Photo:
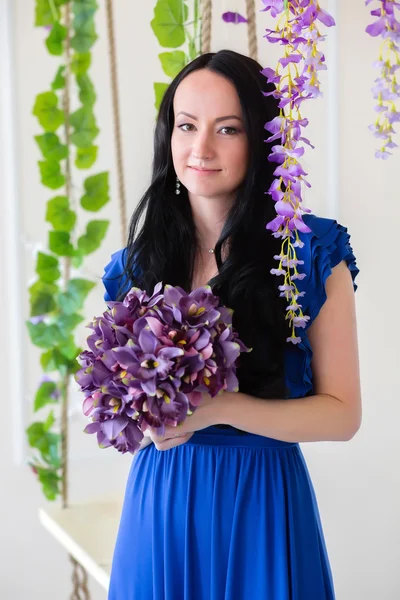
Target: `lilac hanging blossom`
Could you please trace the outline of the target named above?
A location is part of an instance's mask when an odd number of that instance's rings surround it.
[[[93,419],[85,428],[86,433],[96,433],[100,448],[113,446],[120,452],[135,452],[139,447],[144,432],[149,426],[157,428],[163,434],[165,425],[176,426],[196,410],[202,398],[202,393],[208,393],[213,397],[222,391],[238,391],[238,381],[236,375],[236,363],[240,353],[250,351],[239,339],[232,327],[233,311],[219,305],[219,299],[212,294],[210,286],[199,288],[187,295],[182,288],[166,285],[162,294],[162,284],[158,282],[151,297],[137,288],[132,288],[122,302],[109,302],[110,308],[87,326],[94,331],[87,339],[88,348],[79,355],[78,360],[82,367],[74,376],[84,394],[83,413]]]
[[[298,291],[295,281],[304,279],[307,275],[298,271],[297,267],[305,262],[297,259],[296,248],[305,246],[297,232],[310,233],[310,228],[303,222],[302,215],[310,210],[302,206],[302,184],[311,187],[306,178],[307,174],[299,163],[306,145],[315,148],[303,134],[303,130],[308,124],[308,120],[301,115],[301,106],[304,101],[321,96],[319,76],[319,72],[326,69],[325,56],[318,48],[318,44],[326,38],[320,34],[318,27],[319,22],[328,27],[334,26],[335,22],[331,15],[321,8],[316,0],[263,0],[264,11],[270,11],[272,17],[280,17],[276,29],[266,29],[265,38],[271,43],[280,43],[284,49],[284,56],[280,58],[275,70],[268,67],[262,70],[269,83],[276,85],[274,91],[263,92],[265,96],[272,96],[279,100],[280,115],[265,124],[265,128],[271,135],[264,141],[270,143],[278,141],[272,148],[268,161],[279,164],[274,172],[276,178],[267,192],[275,202],[277,217],[267,224],[266,228],[272,231],[274,236],[283,239],[281,253],[273,257],[280,262],[277,268],[271,269],[271,273],[278,276],[284,275],[284,284],[279,287],[281,294],[288,302],[286,317],[292,329],[292,334],[286,341],[297,345],[302,339],[294,333],[296,327],[305,328],[310,316],[303,315],[302,306],[297,300],[306,293]]]
[[[400,3],[393,0],[375,0],[379,7],[369,13],[378,19],[366,28],[366,32],[373,37],[380,37],[384,40],[381,45],[379,59],[373,65],[380,69],[380,76],[375,79],[375,85],[371,88],[374,98],[377,102],[375,109],[377,117],[374,123],[369,126],[375,137],[382,140],[382,146],[374,153],[377,158],[387,159],[393,154],[388,150],[399,146],[393,141],[392,136],[396,133],[392,124],[400,121],[400,112],[396,106],[400,98],[400,85],[396,77],[396,73],[400,68],[400,23],[396,17],[400,16]],[[370,4],[373,0],[366,0],[366,5]]]
[[[240,14],[236,12],[233,12],[229,11],[222,14],[222,18],[224,22],[229,23],[235,23],[235,24],[248,22],[248,20]]]

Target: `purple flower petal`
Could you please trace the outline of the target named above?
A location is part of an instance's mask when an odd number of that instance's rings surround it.
[[[366,31],[371,36],[375,37],[381,34],[386,28],[386,21],[384,16],[381,17],[381,18],[374,22],[374,23],[367,26]]]
[[[385,150],[379,150],[375,152],[375,156],[376,158],[380,158],[384,160],[386,160],[393,154],[391,153],[390,153]]]
[[[227,23],[236,23],[234,24],[247,22],[247,19],[238,13],[236,12],[231,12],[229,11],[222,14],[222,19]]]
[[[285,67],[290,63],[299,63],[303,58],[304,57],[300,54],[295,53],[297,54],[292,54],[287,57],[286,57],[279,59],[279,61],[283,67]]]
[[[153,378],[146,381],[142,381],[141,385],[144,392],[150,396],[154,396],[156,393],[156,384],[154,378]]]
[[[285,117],[278,116],[273,119],[272,120],[265,123],[264,128],[274,134],[280,131],[281,131],[282,125],[285,121]]]
[[[281,225],[285,220],[286,219],[282,216],[278,215],[278,216],[266,225],[266,229],[267,229],[271,230],[275,232],[279,229]]]
[[[265,7],[263,10],[266,11],[270,10],[271,12],[272,17],[274,18],[284,10],[284,0],[262,0]]]
[[[289,217],[291,218],[293,217],[295,213],[293,208],[289,202],[282,201],[278,201],[275,205],[276,211],[278,215],[281,215],[285,217]]]
[[[143,352],[149,354],[154,354],[157,346],[157,339],[155,335],[149,331],[143,328],[139,336],[139,344]]]
[[[100,423],[96,422],[92,422],[88,424],[87,424],[85,428],[84,427],[84,432],[89,434],[96,433],[100,430]]]
[[[317,17],[325,26],[330,27],[335,26],[335,21],[333,17],[326,11],[322,9],[320,9],[319,8]]]
[[[128,421],[125,417],[117,417],[104,422],[103,422],[102,426],[102,430],[109,440],[113,440],[124,430],[127,425]]]

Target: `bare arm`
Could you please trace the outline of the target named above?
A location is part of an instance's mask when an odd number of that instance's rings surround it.
[[[150,436],[150,431],[148,430],[146,430],[143,435],[145,435],[144,436],[140,444],[140,446],[138,450],[133,453],[133,457],[134,456],[139,452],[152,443],[153,441]]]
[[[361,399],[354,292],[351,275],[346,264],[343,260],[339,265],[333,268],[326,284],[327,298],[318,315],[308,330],[308,336],[313,352],[312,366],[315,395],[303,398],[279,400],[264,400],[242,393],[226,393],[224,402],[219,403],[221,423],[225,423],[249,432],[289,442],[326,441],[347,441],[355,435],[361,424]]]
[[[153,441],[150,437],[145,434],[144,433],[144,437],[142,441],[140,446],[139,451],[143,449],[152,443],[153,443]]]

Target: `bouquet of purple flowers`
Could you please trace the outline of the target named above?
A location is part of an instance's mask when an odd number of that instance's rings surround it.
[[[83,413],[93,419],[83,431],[96,434],[99,446],[103,448],[114,446],[118,451],[134,453],[139,447],[147,427],[157,428],[163,435],[164,425],[176,426],[195,411],[204,392],[214,397],[222,391],[238,391],[238,381],[236,375],[236,364],[240,352],[251,352],[238,337],[232,326],[233,310],[219,305],[219,298],[212,293],[210,286],[201,287],[188,294],[182,288],[166,285],[161,294],[162,282],[155,286],[151,298],[145,292],[133,286],[122,302],[109,301],[109,308],[100,318],[95,318],[86,326],[94,331],[87,339],[88,348],[77,357],[82,368],[74,376],[84,394]]]

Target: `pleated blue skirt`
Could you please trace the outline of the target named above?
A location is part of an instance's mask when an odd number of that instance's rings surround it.
[[[220,429],[213,426],[195,433],[189,441],[170,450],[160,451],[151,443],[134,457],[127,484],[125,499],[114,554],[108,600],[331,600],[335,598],[332,577],[316,498],[304,457],[298,443],[290,443],[252,434],[241,435],[233,429]]]

